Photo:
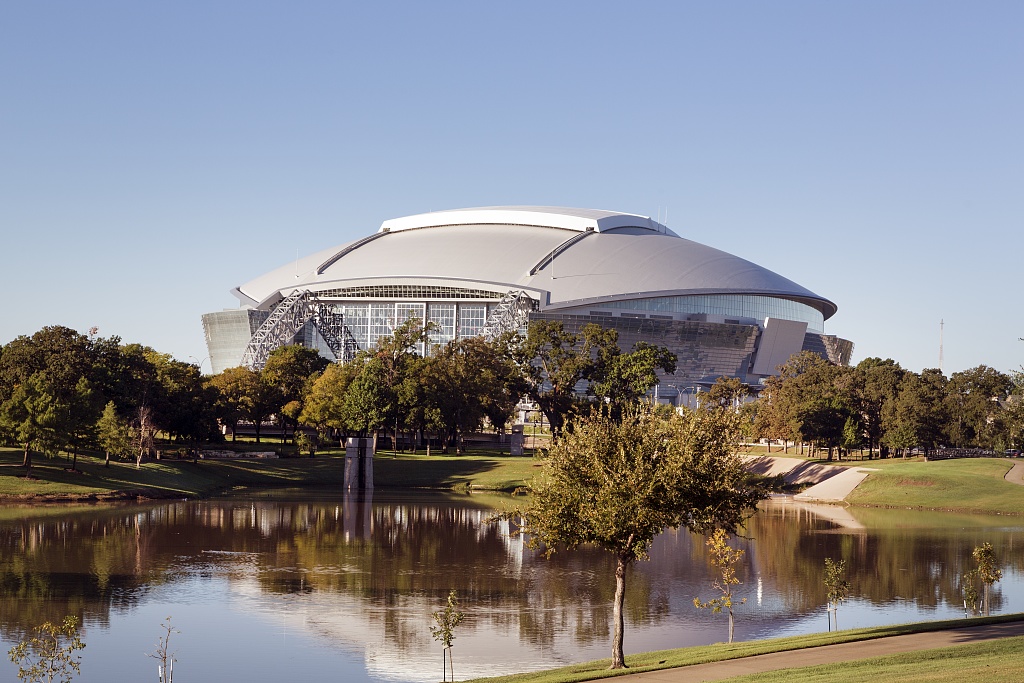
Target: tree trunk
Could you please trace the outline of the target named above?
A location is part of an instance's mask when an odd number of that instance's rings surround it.
[[[612,647],[612,660],[611,669],[627,668],[624,662],[623,645],[624,616],[623,612],[625,589],[625,575],[627,564],[625,555],[621,553],[617,555],[617,563],[615,573],[616,583],[613,610],[614,633]]]
[[[105,450],[105,458],[104,467],[109,467],[110,457],[110,453],[108,449],[106,452]]]
[[[983,586],[984,613],[984,616],[990,616],[989,591],[990,583],[985,582]]]
[[[22,466],[29,470],[32,468],[32,463],[30,447],[30,442],[26,441],[24,447],[24,453]]]
[[[733,643],[734,635],[734,615],[732,610],[730,608],[728,617],[729,621],[728,626],[728,642],[729,644]]]

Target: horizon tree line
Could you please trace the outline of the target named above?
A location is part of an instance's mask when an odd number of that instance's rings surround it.
[[[53,325],[0,346],[0,441],[23,448],[23,465],[30,467],[33,452],[51,455],[64,451],[74,462],[84,450],[98,450],[116,458],[142,460],[155,454],[157,434],[195,451],[200,443],[220,440],[222,425],[235,433],[241,420],[251,423],[259,443],[263,424],[272,421],[281,427],[282,439],[312,428],[321,441],[389,433],[394,449],[402,441],[415,447],[437,443],[443,451],[464,449],[464,436],[488,424],[502,432],[524,397],[543,413],[556,440],[574,415],[586,414],[595,401],[606,405],[614,417],[650,393],[661,373],[674,373],[676,357],[665,348],[638,342],[628,353],[619,347],[617,333],[591,323],[575,334],[556,321],[536,321],[524,335],[510,334],[491,342],[476,336],[438,345],[419,321],[410,319],[347,364],[332,363],[311,349],[294,344],[275,350],[262,370],[237,367],[204,377],[197,364],[184,362],[145,346]],[[983,365],[947,376],[932,368],[915,374],[890,359],[868,358],[853,366],[834,366],[813,353],[802,352],[779,367],[780,375],[767,378],[755,399],[743,401],[754,390],[735,378],[720,378],[707,394],[709,402],[738,410],[746,437],[809,445],[833,455],[861,449],[884,456],[943,446],[1000,450],[1024,446],[1024,372],[1003,373]]]

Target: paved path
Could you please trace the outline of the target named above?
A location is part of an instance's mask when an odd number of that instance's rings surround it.
[[[781,475],[787,484],[811,484],[809,488],[794,496],[794,501],[841,502],[875,469],[868,468],[830,465],[809,462],[800,458],[773,456],[743,456],[748,470],[766,476],[776,476]]]
[[[1007,637],[1024,635],[1024,620],[1008,623],[958,628],[946,630],[887,637],[870,640],[761,655],[731,660],[628,675],[625,679],[631,683],[699,683],[705,681],[718,681],[740,676],[785,669],[806,667],[865,659],[901,653],[983,642]]]
[[[842,472],[795,495],[794,500],[805,501],[841,502],[872,472],[877,470],[871,468],[855,467],[848,467]]]
[[[1020,485],[1024,485],[1024,463],[1017,463],[1003,476],[1008,482]]]

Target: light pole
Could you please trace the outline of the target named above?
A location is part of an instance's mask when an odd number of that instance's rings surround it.
[[[193,355],[189,355],[188,357],[193,360],[197,362],[195,364],[199,369],[202,375],[202,366],[204,362],[210,360],[210,356],[204,357],[201,361]],[[211,374],[212,372],[212,367],[211,368]],[[212,361],[210,365],[212,366]]]

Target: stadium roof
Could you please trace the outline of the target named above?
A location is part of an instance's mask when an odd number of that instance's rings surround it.
[[[525,206],[472,208],[435,212],[385,221],[378,231],[360,239],[307,256],[246,283],[233,291],[243,304],[265,308],[296,289],[320,290],[370,284],[413,284],[492,289],[498,292],[521,288],[533,293],[545,311],[585,304],[650,297],[704,294],[741,294],[771,296],[802,302],[819,310],[827,320],[838,308],[830,301],[773,272],[744,259],[679,236],[650,217],[599,210]]]

